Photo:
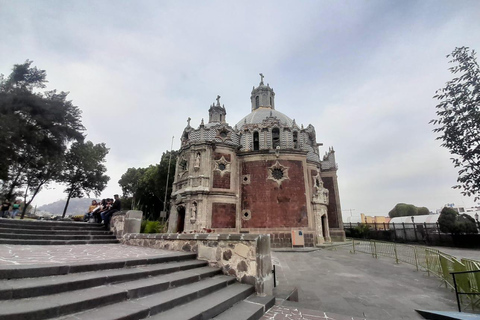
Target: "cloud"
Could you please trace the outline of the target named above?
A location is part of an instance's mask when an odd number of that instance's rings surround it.
[[[343,209],[355,209],[355,214],[374,212],[386,214],[397,202],[407,202],[435,209],[448,202],[472,205],[472,200],[451,189],[456,179],[456,172],[450,162],[448,152],[440,147],[428,122],[435,117],[434,92],[450,78],[446,56],[456,46],[466,45],[476,49],[480,48],[478,16],[480,5],[477,1],[401,1],[305,1],[298,3],[287,1],[238,2],[114,1],[56,1],[50,2],[16,1],[2,3],[0,10],[0,28],[3,32],[0,47],[0,72],[8,74],[13,64],[32,59],[37,67],[47,70],[50,87],[70,92],[69,98],[83,110],[83,119],[89,139],[96,143],[105,142],[110,149],[107,165],[111,180],[104,195],[120,192],[117,182],[128,167],[144,167],[159,161],[162,153],[170,148],[171,139],[174,135],[174,149],[179,148],[179,139],[189,116],[193,126],[198,126],[202,118],[207,119],[209,106],[218,93],[227,110],[227,120],[232,126],[250,111],[250,91],[259,81],[258,73],[263,72],[276,93],[276,108],[301,124],[314,124],[318,140],[328,146],[334,146],[339,167],[340,196]],[[60,190],[42,191],[36,203],[43,204],[64,196]]]

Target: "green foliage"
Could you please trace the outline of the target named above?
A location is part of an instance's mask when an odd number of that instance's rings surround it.
[[[65,217],[70,198],[80,198],[93,192],[98,197],[106,186],[110,178],[104,174],[107,168],[104,166],[105,158],[108,153],[108,149],[103,143],[94,145],[90,140],[86,142],[74,142],[71,146],[65,157],[65,161],[63,164],[63,169],[58,181],[66,184],[66,188],[64,192],[68,194],[67,200],[62,217]]]
[[[146,220],[146,221],[142,221],[141,232],[142,233],[161,233],[165,232],[166,228],[166,224],[162,223],[159,221],[150,221]],[[143,226],[143,231],[142,229]]]
[[[350,234],[348,235],[349,237],[358,238],[368,238],[371,228],[368,224],[363,224],[363,223],[359,225],[358,225],[349,231]]]
[[[0,77],[0,139],[2,154],[0,158],[0,176],[3,195],[11,200],[22,189],[26,208],[42,188],[50,182],[57,180],[68,144],[73,141],[83,141],[83,134],[84,128],[81,122],[81,113],[80,109],[67,100],[68,93],[54,90],[42,92],[38,90],[45,88],[46,78],[46,72],[31,66],[32,62],[27,60],[24,64],[14,65],[12,72],[7,78]],[[22,213],[22,219],[25,213],[25,209]]]
[[[440,215],[438,219],[438,223],[441,231],[445,233],[452,233],[457,231],[455,225],[457,218],[458,213],[453,209],[448,207],[444,207],[442,210]]]
[[[429,209],[425,207],[417,207],[417,211],[418,215],[429,215],[430,213]]]
[[[462,233],[478,233],[478,232],[475,220],[471,217],[465,214],[460,215],[453,209],[448,207],[444,207],[441,212],[438,222],[441,231],[445,233],[461,234]]]
[[[390,218],[406,216],[427,215],[430,213],[428,208],[424,207],[417,207],[411,204],[399,203],[395,205],[395,206],[389,213]]]
[[[142,220],[141,225],[140,233],[145,233],[145,228],[147,224],[148,220]]]
[[[446,83],[445,87],[436,91],[435,99],[439,100],[436,113],[438,118],[430,121],[436,127],[433,131],[440,134],[436,139],[442,141],[442,146],[448,149],[453,156],[452,160],[455,168],[459,168],[457,183],[453,188],[462,189],[463,196],[474,196],[475,201],[480,199],[480,102],[480,68],[476,60],[476,52],[466,47],[455,48],[451,54],[447,56],[452,59],[448,62],[455,64],[448,70],[455,75],[453,79]]]
[[[162,156],[160,164],[150,166],[146,168],[130,168],[122,176],[118,182],[125,196],[132,196],[132,201],[134,209],[142,210],[148,219],[156,220],[160,217],[160,213],[164,208],[164,202],[166,182],[168,170],[168,165],[170,156],[170,152],[165,152]],[[172,191],[172,187],[175,171],[175,165],[177,157],[177,152],[173,151],[170,163],[170,175],[168,183],[167,198],[167,205]]]

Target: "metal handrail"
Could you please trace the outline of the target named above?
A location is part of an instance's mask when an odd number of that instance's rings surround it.
[[[458,309],[459,312],[463,312],[461,310],[461,304],[459,295],[463,294],[466,295],[480,295],[480,292],[460,292],[458,291],[458,287],[456,279],[456,275],[461,274],[467,274],[480,273],[480,270],[470,270],[468,271],[450,272],[451,276],[452,274],[453,281],[456,297]],[[474,303],[472,303],[472,308],[474,307]]]

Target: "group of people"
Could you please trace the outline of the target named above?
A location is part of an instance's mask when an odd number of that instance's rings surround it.
[[[121,210],[121,202],[118,194],[116,194],[113,199],[109,198],[100,200],[102,201],[100,202],[95,201],[97,200],[93,200],[91,205],[89,206],[88,211],[85,215],[84,219],[87,223],[92,217],[96,223],[104,223],[106,229],[109,230],[110,221],[113,214],[114,213]]]
[[[2,202],[0,214],[0,218],[10,218],[14,219],[20,208],[21,201],[16,199],[12,205],[7,198]],[[11,212],[10,208],[12,208]]]

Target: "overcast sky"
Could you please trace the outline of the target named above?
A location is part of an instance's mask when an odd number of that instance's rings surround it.
[[[104,142],[110,150],[106,163],[111,180],[101,197],[109,197],[121,191],[117,181],[129,167],[146,167],[159,161],[163,152],[170,149],[171,140],[174,135],[174,149],[178,149],[181,134],[190,116],[192,126],[197,127],[202,118],[208,120],[208,108],[218,94],[227,111],[227,121],[233,126],[250,111],[250,94],[252,87],[258,85],[260,71],[276,92],[276,108],[301,124],[315,126],[318,142],[324,143],[322,154],[332,145],[336,152],[341,204],[345,216],[361,214],[384,215],[400,201],[437,210],[447,203],[468,206],[474,205],[473,198],[463,198],[459,191],[451,188],[456,183],[457,173],[450,160],[450,155],[436,140],[429,121],[435,117],[435,92],[451,78],[447,56],[456,46],[467,46],[480,51],[480,1],[148,1],[42,1],[0,0],[0,72],[8,76],[13,65],[31,59],[38,68],[47,70],[48,88],[69,91],[69,99],[83,111],[83,122],[87,129],[87,139],[97,143]],[[33,204],[41,205],[66,197],[60,187],[40,192]]]

